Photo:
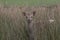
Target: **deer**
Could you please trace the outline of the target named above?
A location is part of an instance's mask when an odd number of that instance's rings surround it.
[[[33,28],[33,21],[34,23],[33,17],[35,16],[36,12],[37,11],[28,12],[24,11],[26,12],[22,12],[26,19],[28,26],[28,33],[29,37],[28,40],[34,40]]]

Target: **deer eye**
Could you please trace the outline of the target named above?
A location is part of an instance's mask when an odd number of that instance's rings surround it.
[[[27,19],[27,16],[26,17]]]
[[[34,10],[33,12],[33,16],[35,16],[36,12]]]
[[[23,15],[26,16],[26,14],[27,13],[23,12]]]

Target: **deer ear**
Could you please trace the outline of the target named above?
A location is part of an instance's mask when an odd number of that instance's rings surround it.
[[[26,13],[24,12],[22,12],[25,17],[26,15]]]
[[[33,16],[35,16],[36,12],[37,11],[33,11]]]

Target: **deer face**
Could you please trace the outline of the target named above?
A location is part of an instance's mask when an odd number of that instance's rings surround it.
[[[34,17],[36,12],[35,11],[31,13],[27,12],[23,12],[23,14],[26,18],[29,24],[33,19],[33,17]]]

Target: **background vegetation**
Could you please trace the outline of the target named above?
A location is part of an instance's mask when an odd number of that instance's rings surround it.
[[[12,5],[30,5],[28,6],[35,5],[33,6],[45,5],[57,4],[60,3],[60,0],[0,0],[0,3],[10,5],[14,4]]]
[[[40,5],[46,5],[59,4],[60,0],[0,0],[0,5],[1,3],[0,8],[0,40],[28,40],[28,36],[26,28],[27,27],[27,23],[25,18],[22,14],[22,12],[20,8],[22,7],[19,7],[24,5],[27,6],[25,5],[32,6],[39,6],[34,8],[36,8],[36,16],[34,18],[35,23],[34,24],[34,36],[35,34],[34,39],[37,40],[60,40],[60,10],[59,12],[60,8],[59,10],[60,6],[59,5],[56,9],[56,6],[44,7],[40,7]],[[52,19],[55,21],[51,23],[50,24],[49,20]],[[9,5],[14,5],[12,6]],[[7,5],[7,6],[6,7],[6,5]],[[17,5],[19,6],[16,6]]]

